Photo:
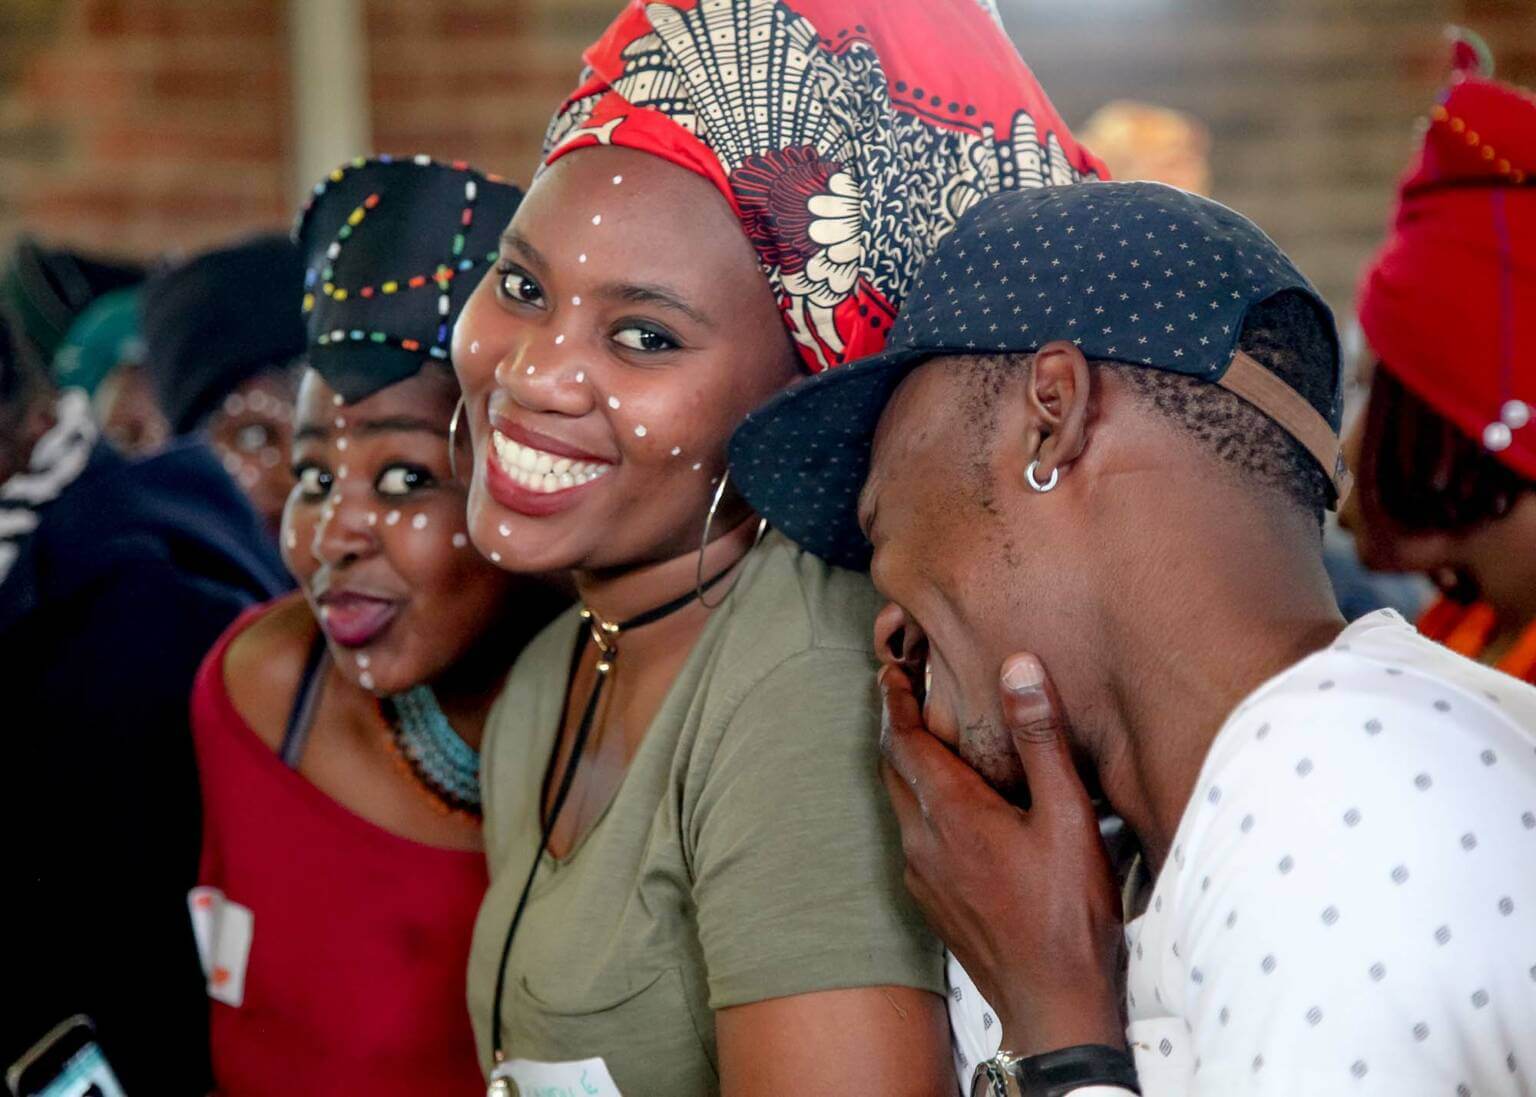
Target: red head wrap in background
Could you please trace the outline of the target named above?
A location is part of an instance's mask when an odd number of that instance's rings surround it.
[[[588,72],[550,125],[545,164],[574,150],[599,144],[628,147],[658,155],[710,180],[731,205],[756,250],[807,368],[814,372],[878,352],[918,268],[932,247],[978,198],[1002,189],[1068,183],[1106,174],[1098,161],[1078,146],[1007,37],[989,0],[633,0],[585,55]]]
[[[1404,178],[1391,235],[1363,275],[1358,313],[1366,337],[1384,367],[1420,398],[1523,477],[1536,478],[1536,290],[1536,99],[1530,92],[1470,73],[1471,52],[1461,47],[1457,76],[1431,112],[1422,150]]]

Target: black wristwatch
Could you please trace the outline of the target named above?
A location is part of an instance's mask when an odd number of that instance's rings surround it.
[[[971,1097],[1059,1097],[1088,1086],[1117,1086],[1139,1095],[1140,1091],[1133,1059],[1127,1052],[1104,1045],[1091,1044],[1075,1046],[1024,1058],[1016,1057],[1005,1051],[979,1064],[973,1076]]]

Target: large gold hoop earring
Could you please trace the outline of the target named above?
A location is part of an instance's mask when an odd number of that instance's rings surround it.
[[[450,472],[456,482],[459,478],[456,461],[458,430],[459,420],[466,407],[466,398],[461,394],[451,417],[448,432]]]
[[[707,512],[701,539],[701,545],[696,568],[696,595],[699,602],[707,609],[715,609],[726,600],[740,579],[739,574],[721,596],[714,603],[706,599],[706,583],[703,570],[705,551],[709,543],[712,524],[729,482],[728,467],[722,474]],[[761,543],[767,531],[768,523],[766,518],[760,518],[758,529],[749,553]]]

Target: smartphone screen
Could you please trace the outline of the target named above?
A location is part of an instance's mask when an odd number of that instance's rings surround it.
[[[41,1040],[7,1072],[7,1082],[17,1097],[126,1097],[94,1037],[94,1029],[87,1017],[77,1015],[62,1023]]]

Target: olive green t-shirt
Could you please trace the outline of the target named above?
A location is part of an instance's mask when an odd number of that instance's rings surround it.
[[[943,993],[942,953],[904,891],[899,836],[877,773],[879,709],[871,635],[879,600],[865,576],[827,566],[774,533],[756,549],[724,606],[716,610],[654,719],[618,791],[598,821],[562,861],[542,851],[540,868],[508,964],[502,1013],[507,1058],[561,1062],[601,1057],[623,1094],[705,1095],[719,1091],[713,1009],[834,988],[901,985]],[[559,723],[579,622],[573,611],[553,623],[525,649],[487,723],[482,762],[486,842],[492,882],[475,927],[467,994],[483,1064],[489,1064],[492,995],[505,934],[538,844],[537,810],[542,779]]]

